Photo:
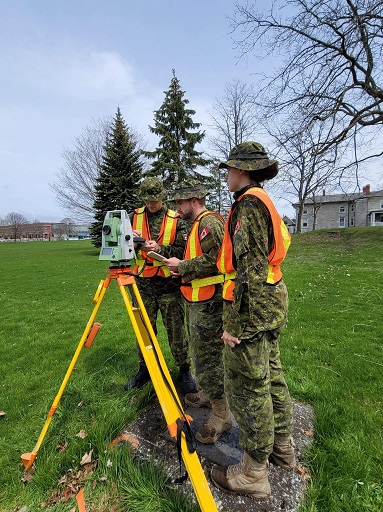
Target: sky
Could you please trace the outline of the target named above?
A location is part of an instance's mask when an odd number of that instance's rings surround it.
[[[143,3],[126,0],[2,0],[0,23],[0,55],[1,69],[0,92],[0,219],[12,212],[20,213],[30,220],[57,222],[68,216],[68,212],[59,207],[49,185],[57,179],[57,171],[66,164],[62,156],[63,149],[73,147],[75,139],[95,120],[115,115],[118,105],[127,125],[133,127],[148,142],[148,149],[154,149],[158,139],[147,128],[153,124],[153,112],[161,107],[174,70],[191,108],[196,111],[193,120],[202,124],[202,128],[209,134],[209,112],[216,99],[223,96],[225,84],[237,79],[249,83],[253,81],[255,68],[262,65],[254,58],[239,59],[231,31],[229,18],[234,15],[234,0],[195,0],[191,2],[176,0],[147,0]],[[278,201],[279,214],[291,215],[293,211],[287,202]],[[269,5],[268,0],[260,0],[259,5]]]

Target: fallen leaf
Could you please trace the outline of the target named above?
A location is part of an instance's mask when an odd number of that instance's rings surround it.
[[[296,468],[295,468],[298,473],[302,476],[304,481],[310,481],[311,479],[310,475],[309,474],[307,469],[301,466],[297,465]]]
[[[66,442],[63,443],[59,443],[57,446],[57,450],[58,448],[59,452],[61,452],[65,451],[68,447],[68,443]]]
[[[4,417],[6,414],[4,411],[0,411],[0,417]]]
[[[303,432],[307,435],[306,436],[313,438],[314,438],[314,432],[311,430],[307,430]]]
[[[21,479],[22,482],[25,483],[32,481],[33,477],[31,473],[28,471],[29,472],[24,472],[23,477]]]
[[[64,484],[66,483],[68,479],[67,475],[63,475],[58,481],[58,483],[57,481],[58,485]]]
[[[89,463],[92,462],[92,455],[93,449],[88,452],[89,453],[84,454],[80,463],[80,465],[84,465]]]
[[[76,435],[76,437],[83,439],[87,437],[87,435],[86,431],[82,429],[82,430],[79,431]]]
[[[124,433],[120,435],[113,439],[109,445],[109,449],[113,448],[116,444],[122,443],[126,443],[126,442],[130,443],[132,450],[135,450],[139,445],[140,444],[138,439],[135,435],[127,433]]]
[[[78,408],[81,408],[84,404],[83,400],[82,402],[81,400],[77,405]]]

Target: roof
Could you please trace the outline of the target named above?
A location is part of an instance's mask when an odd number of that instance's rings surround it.
[[[314,196],[314,199],[310,198],[306,199],[304,204],[312,204],[315,202],[316,204],[331,203],[340,203],[351,202],[369,197],[383,197],[383,189],[378,191],[371,192],[368,194],[362,193],[347,193],[328,195],[322,195]],[[293,203],[293,207],[298,207],[300,203]]]
[[[282,218],[283,222],[287,225],[291,225],[291,226],[295,225],[295,221],[294,221],[291,219],[286,215]]]

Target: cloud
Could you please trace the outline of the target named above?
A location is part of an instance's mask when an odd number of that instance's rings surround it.
[[[31,86],[43,92],[48,92],[53,95],[63,95],[77,100],[90,101],[104,100],[125,95],[132,95],[137,88],[137,78],[134,68],[116,52],[100,51],[93,51],[85,53],[66,51],[62,49],[54,52],[40,53],[35,53],[29,56],[29,66],[25,77]]]

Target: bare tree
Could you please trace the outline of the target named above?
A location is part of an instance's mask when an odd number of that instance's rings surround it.
[[[93,119],[90,125],[86,127],[81,135],[75,138],[73,148],[64,148],[62,154],[65,164],[57,173],[57,179],[50,186],[56,197],[56,202],[78,221],[89,222],[94,220],[95,187],[103,160],[104,148],[108,132],[110,130],[113,119],[110,117],[97,120]],[[137,141],[139,150],[143,149],[144,144],[141,137],[136,132],[134,128],[130,128],[129,132],[133,140]]]
[[[27,219],[21,214],[19,213],[14,212],[10,212],[6,217],[5,219],[5,223],[7,226],[11,226],[12,238],[15,241],[19,238],[21,237],[21,232],[22,226],[28,223]]]
[[[50,185],[51,190],[55,193],[57,203],[80,220],[88,222],[93,219],[94,188],[102,160],[103,149],[105,142],[107,133],[112,119],[104,118],[106,119],[92,120],[92,124],[85,128],[82,134],[75,139],[73,148],[64,148],[62,154],[65,164],[58,172],[56,181]]]
[[[302,231],[302,218],[306,200],[310,198],[314,204],[315,216],[321,205],[319,194],[324,188],[331,189],[337,185],[343,170],[337,166],[338,153],[333,146],[325,152],[318,151],[318,140],[321,140],[323,125],[318,122],[298,130],[299,118],[292,118],[289,124],[283,124],[277,127],[265,127],[272,141],[275,149],[271,151],[279,161],[279,173],[272,186],[280,190],[279,196],[286,200],[290,199],[292,203],[297,201],[299,205],[296,222],[297,234]]]
[[[256,129],[256,123],[254,95],[253,87],[236,79],[231,82],[225,84],[224,93],[224,97],[216,99],[210,112],[211,122],[210,127],[216,135],[208,137],[210,146],[218,156],[226,158],[228,154],[233,147],[246,140],[251,140]]]
[[[317,119],[323,123],[322,136],[316,151],[325,151],[329,148],[354,139],[360,131],[370,127],[381,128],[383,121],[383,70],[382,47],[383,1],[376,0],[275,0],[268,12],[258,12],[254,5],[237,5],[232,25],[234,31],[242,31],[242,36],[236,40],[242,56],[255,52],[258,59],[262,57],[282,59],[282,64],[274,76],[266,78],[261,88],[260,102],[267,109],[267,113],[290,114],[297,107],[305,112],[307,126]],[[382,155],[383,150],[370,153],[369,158]],[[353,158],[358,159],[357,151]]]
[[[231,206],[231,197],[228,190],[225,177],[226,173],[218,167],[219,159],[226,159],[231,149],[242,142],[252,139],[257,125],[257,121],[255,113],[254,92],[253,87],[237,79],[225,84],[224,93],[223,98],[217,98],[214,103],[210,112],[211,123],[209,126],[214,134],[208,137],[209,145],[213,153],[212,158],[214,163],[210,171],[215,180],[215,193],[211,195],[210,203],[221,213],[225,214]]]

